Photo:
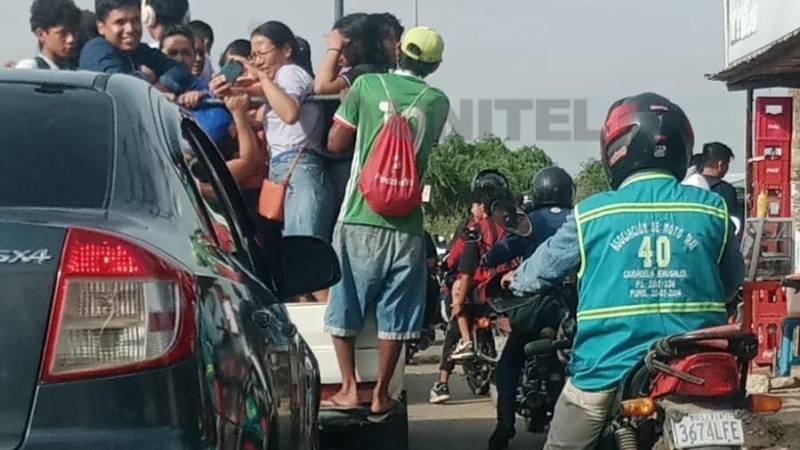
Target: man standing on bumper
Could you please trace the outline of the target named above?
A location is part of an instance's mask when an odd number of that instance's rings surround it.
[[[384,217],[372,211],[358,188],[358,179],[387,116],[391,102],[408,117],[414,137],[418,169],[423,177],[432,147],[441,135],[449,110],[449,100],[443,92],[426,84],[424,78],[439,68],[444,48],[443,39],[434,29],[420,26],[408,31],[400,44],[399,69],[389,74],[365,74],[356,80],[335,116],[335,122],[329,135],[328,149],[333,153],[345,153],[354,147],[353,168],[334,235],[334,246],[340,258],[342,269],[342,281],[332,289],[325,320],[327,330],[332,336],[342,377],[341,390],[321,406],[331,408],[354,407],[358,405],[354,355],[356,337],[362,328],[368,312],[375,311],[378,327],[379,351],[378,379],[371,402],[371,413],[383,416],[395,406],[388,393],[388,385],[394,371],[404,341],[419,337],[424,315],[425,289],[425,252],[421,206],[405,217]]]
[[[579,203],[562,228],[504,281],[515,291],[534,292],[552,284],[579,267],[578,329],[573,348],[569,380],[558,400],[545,449],[592,449],[604,427],[617,384],[645,354],[652,342],[663,337],[726,323],[726,304],[735,294],[743,279],[744,269],[725,202],[717,194],[695,187],[681,185],[693,148],[693,133],[688,119],[680,108],[661,96],[649,93],[619,100],[612,105],[602,131],[601,156],[615,190],[593,196]]]

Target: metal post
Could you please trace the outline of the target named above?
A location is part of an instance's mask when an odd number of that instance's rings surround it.
[[[344,0],[334,0],[334,17],[335,21],[340,19],[343,17],[344,13]]]
[[[754,191],[752,170],[753,166],[751,160],[753,158],[754,110],[754,89],[747,89],[746,128],[745,159],[746,180],[745,181],[745,192],[746,206],[745,217],[750,213],[754,218],[753,208],[759,193]]]
[[[415,27],[419,26],[419,9],[418,0],[414,0],[415,14]]]

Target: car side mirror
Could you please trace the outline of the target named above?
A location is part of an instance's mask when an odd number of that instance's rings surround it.
[[[337,255],[330,244],[319,238],[310,236],[288,236],[280,239],[280,267],[275,274],[275,283],[279,298],[284,299],[298,295],[310,293],[331,287],[341,279],[341,272]]]

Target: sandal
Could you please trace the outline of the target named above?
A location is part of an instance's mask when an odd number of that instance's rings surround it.
[[[370,413],[367,417],[368,422],[377,424],[385,422],[391,416],[398,405],[398,402],[394,400],[391,401],[389,408],[384,411],[380,412],[374,412],[370,411]]]
[[[356,410],[361,408],[359,404],[354,405],[341,404],[330,399],[320,401],[320,410],[348,411]]]

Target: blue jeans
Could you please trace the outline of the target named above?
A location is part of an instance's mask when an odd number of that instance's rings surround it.
[[[335,210],[332,189],[326,172],[323,158],[311,151],[305,150],[296,168],[291,177],[287,191],[284,206],[284,215],[283,236],[315,236],[329,242],[331,237],[331,228],[334,221],[333,215]],[[288,151],[273,157],[270,162],[269,179],[276,182],[284,180],[291,166],[297,155],[297,151]]]
[[[425,312],[425,283],[426,277],[425,248],[422,236],[408,234],[399,231],[369,226],[339,223],[334,233],[334,247],[340,259],[342,276],[341,281],[331,289],[325,320],[326,331],[337,337],[356,337],[361,330],[368,314],[376,316],[379,339],[397,341],[415,339],[420,336]]]

